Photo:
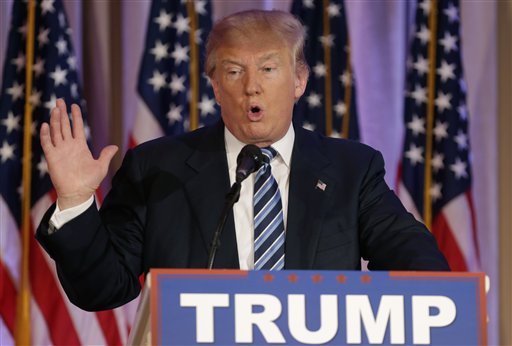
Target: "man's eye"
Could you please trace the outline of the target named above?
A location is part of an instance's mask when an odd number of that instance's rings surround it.
[[[275,67],[265,67],[264,66],[263,71],[268,73],[271,72],[275,71]]]
[[[238,77],[240,75],[241,71],[239,70],[228,70],[227,73],[228,77],[234,78],[232,77]]]

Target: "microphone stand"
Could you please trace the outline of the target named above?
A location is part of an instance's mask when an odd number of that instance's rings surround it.
[[[217,250],[220,245],[220,236],[223,230],[229,213],[235,203],[239,200],[241,187],[241,182],[236,181],[232,186],[229,192],[226,194],[224,208],[220,219],[214,234],[209,254],[208,261],[207,269],[212,269],[214,263],[215,257]]]
[[[262,165],[264,161],[262,152],[256,145],[248,144],[241,151],[237,158],[237,164],[235,181],[225,198],[226,199],[223,211],[213,237],[208,257],[208,261],[207,268],[212,270],[217,250],[220,246],[220,237],[225,225],[229,213],[232,209],[234,204],[239,200],[242,181],[246,179],[251,173],[259,169]]]

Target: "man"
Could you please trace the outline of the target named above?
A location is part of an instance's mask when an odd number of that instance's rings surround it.
[[[277,157],[243,182],[240,200],[228,218],[213,267],[250,269],[259,268],[261,246],[260,222],[253,223],[253,218],[269,212],[256,210],[261,189],[259,178],[268,171],[269,192],[276,180],[279,189],[273,194],[272,225],[263,228],[278,230],[275,269],[360,269],[360,257],[368,259],[370,270],[450,270],[429,231],[408,213],[385,183],[383,159],[378,152],[362,144],[322,137],[292,124],[293,105],[304,93],[309,71],[303,55],[304,28],[291,14],[278,11],[248,11],[232,15],[217,23],[210,34],[207,47],[206,69],[222,112],[222,122],[176,138],[161,138],[144,144],[128,152],[100,211],[95,206],[92,195],[106,174],[108,164],[118,148],[110,146],[103,150],[98,160],[94,160],[86,145],[80,111],[76,105],[72,106],[73,127],[69,122],[65,104],[60,100],[52,111],[50,123],[41,127],[41,141],[47,160],[50,174],[58,196],[57,204],[47,212],[37,232],[37,238],[56,262],[60,280],[71,301],[86,310],[108,309],[125,303],[137,296],[140,290],[139,275],[155,267],[206,268],[211,241],[224,204],[224,196],[235,179],[236,157],[244,145],[251,144],[276,152]]]

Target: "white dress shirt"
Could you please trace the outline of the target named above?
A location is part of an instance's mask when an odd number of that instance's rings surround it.
[[[254,268],[254,242],[253,205],[253,191],[255,175],[257,173],[252,173],[242,184],[240,198],[233,208],[236,235],[240,269],[247,270]],[[293,125],[291,125],[283,138],[271,145],[279,154],[271,161],[271,171],[278,184],[281,196],[283,211],[283,217],[286,231],[288,203],[289,180],[291,159],[295,135]],[[66,223],[87,210],[95,200],[92,196],[89,200],[77,206],[61,211],[58,206],[58,202],[55,210],[50,220],[50,227],[49,232],[52,233],[60,228]],[[241,142],[225,127],[225,145],[231,186],[235,181],[237,160],[238,155],[245,144]]]
[[[254,268],[254,234],[253,211],[253,198],[254,182],[256,173],[252,173],[242,184],[240,198],[233,208],[236,235],[239,259],[240,269],[246,270]],[[295,133],[292,124],[289,128],[284,137],[271,145],[279,154],[271,161],[271,171],[278,184],[281,196],[283,211],[283,218],[286,231],[290,166]],[[235,181],[237,161],[237,157],[241,150],[246,145],[237,139],[225,127],[225,143],[230,180],[232,185]]]

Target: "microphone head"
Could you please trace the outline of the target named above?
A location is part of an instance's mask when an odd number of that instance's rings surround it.
[[[252,173],[258,170],[264,163],[264,156],[260,148],[252,144],[248,144],[242,148],[237,158],[236,181],[240,183],[248,177]]]
[[[243,159],[247,157],[250,158],[255,161],[256,164],[258,164],[258,170],[264,162],[264,159],[263,154],[261,150],[258,146],[252,144],[248,144],[243,147],[239,154],[237,158],[237,164],[240,164]]]

